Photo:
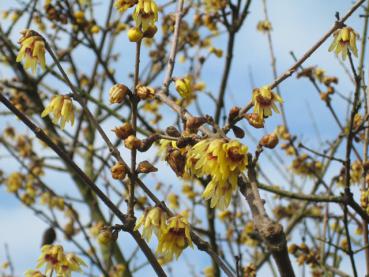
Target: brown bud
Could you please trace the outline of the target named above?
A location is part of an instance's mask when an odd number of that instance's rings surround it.
[[[229,113],[228,118],[230,122],[232,121],[238,116],[240,111],[240,107],[235,106],[233,107],[232,107]]]
[[[264,127],[264,119],[259,117],[259,115],[255,113],[251,113],[253,114],[247,114],[243,116],[247,119],[247,120],[249,124],[255,128],[259,129]]]
[[[139,85],[136,88],[136,92],[138,97],[142,100],[150,99],[154,98],[155,94],[155,90],[151,87]]]
[[[200,127],[208,121],[209,120],[205,117],[191,117],[187,119],[185,128],[189,131],[194,133],[197,132],[198,128]]]
[[[141,140],[140,140],[133,135],[128,136],[124,141],[124,144],[126,148],[131,149],[129,150],[138,149],[141,145]]]
[[[369,186],[369,174],[367,174],[365,178],[366,185],[367,183]]]
[[[187,146],[187,145],[191,145],[195,143],[195,142],[194,138],[190,136],[185,136],[187,137],[180,137],[177,142],[177,144],[176,142],[178,148],[183,148]]]
[[[325,101],[325,102],[329,101],[329,94],[327,93],[321,93],[320,96],[321,100]]]
[[[333,94],[335,90],[334,89],[332,86],[329,86],[327,89],[327,93],[329,94]]]
[[[147,161],[143,161],[139,163],[137,168],[137,172],[140,173],[147,173],[156,172],[159,170],[149,162]]]
[[[158,30],[156,26],[149,26],[145,32],[143,34],[144,37],[147,38],[153,38],[155,35],[157,31]]]
[[[116,179],[121,180],[125,178],[126,174],[126,168],[124,164],[118,162],[113,166],[111,168],[111,173],[113,178]]]
[[[56,237],[56,233],[54,229],[54,228],[51,227],[49,228],[45,231],[43,235],[42,240],[41,246],[48,244],[52,244],[55,241]]]
[[[177,128],[173,126],[169,126],[166,130],[166,134],[173,137],[180,137],[181,135]]]
[[[168,150],[168,153],[166,157],[166,160],[172,169],[176,174],[178,177],[182,177],[183,175],[186,161],[186,157],[177,149],[172,148]]]
[[[131,124],[127,122],[122,125],[118,127],[116,127],[111,131],[115,132],[116,136],[121,139],[124,140],[129,136],[133,134],[134,132],[134,130]]]
[[[310,67],[306,68],[302,70],[297,74],[297,78],[305,77],[312,78],[313,78],[314,75],[313,75],[315,68],[313,67]]]
[[[140,146],[139,145],[138,149],[140,152],[145,152],[151,147],[153,143],[159,139],[161,137],[157,134],[152,134],[154,135],[151,135],[147,138],[141,141]]]
[[[242,128],[241,128],[237,126],[233,126],[232,129],[233,132],[237,138],[243,138],[245,135],[245,133]]]
[[[273,133],[271,134],[270,134],[263,136],[259,142],[260,145],[265,147],[268,148],[273,149],[278,144],[279,140],[277,135]]]
[[[110,103],[112,104],[115,103],[122,103],[129,90],[125,85],[121,84],[116,84],[110,89],[109,94]]]

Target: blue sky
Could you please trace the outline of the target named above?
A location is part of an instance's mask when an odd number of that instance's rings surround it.
[[[293,62],[289,52],[294,51],[298,58],[317,41],[333,24],[335,12],[345,13],[352,4],[351,0],[268,0],[269,16],[273,25],[273,37],[277,61],[278,73],[284,72]],[[261,1],[254,0],[251,6],[251,12],[246,21],[245,25],[236,37],[235,57],[229,82],[228,90],[232,96],[228,98],[239,106],[247,103],[251,97],[252,87],[249,77],[251,71],[256,87],[270,83],[273,79],[266,37],[256,31],[256,24],[263,17]],[[34,266],[38,255],[41,234],[46,227],[42,222],[34,217],[32,213],[7,194],[4,189],[0,189],[0,219],[5,223],[0,232],[0,264],[5,258],[1,246],[6,242],[9,246],[13,261],[19,274]],[[285,101],[285,107],[291,131],[303,138],[304,143],[312,147],[320,147],[310,116],[309,108],[319,123],[319,131],[323,141],[334,138],[339,131],[327,109],[311,85],[306,81],[296,81],[296,77],[292,77],[281,85],[282,94]],[[334,75],[340,78],[339,90],[347,96],[352,92],[353,88],[336,58],[327,51],[331,40],[327,41],[308,61],[305,66],[318,65],[327,70],[328,75]],[[173,275],[177,276],[187,268],[186,259],[194,266],[194,270],[200,275],[201,269],[210,264],[208,257],[198,251],[186,250],[184,256],[173,268]],[[203,80],[207,83],[207,89],[217,95],[223,61],[213,57],[204,68]],[[127,80],[127,72],[131,69],[132,61],[128,59],[117,65],[117,76],[122,76],[122,82]],[[346,115],[346,104],[335,97],[332,104],[338,112],[340,119],[344,119]],[[0,159],[0,168],[8,172],[18,169],[17,164],[10,159]],[[127,42],[124,33],[119,45],[128,57],[132,57],[134,52],[133,46]],[[87,69],[92,62],[87,52],[78,56],[81,66]],[[358,18],[359,11],[346,23],[359,29],[363,20]],[[281,124],[281,118],[277,116],[268,122],[266,128],[272,131],[277,124]],[[187,67],[179,64],[175,68],[174,76],[181,76],[186,73]],[[214,42],[215,46],[225,49],[226,38],[222,36]],[[122,235],[121,241],[128,244],[128,248],[133,249],[133,244],[127,235]],[[174,175],[164,172],[159,176],[174,182]],[[213,110],[210,103],[203,103],[204,111],[211,114]],[[0,126],[12,122],[14,118],[0,118]],[[3,0],[0,4],[0,11],[14,2]],[[44,178],[52,182],[58,182],[58,176],[52,175]],[[63,184],[63,190],[69,190],[74,184]],[[0,145],[0,156],[8,155]],[[142,273],[152,274],[151,269],[147,267]],[[270,169],[276,180],[280,180],[277,173]],[[0,67],[0,76],[6,75],[6,71]],[[264,166],[268,166],[267,161],[262,160]],[[260,137],[262,131],[254,133]],[[225,107],[230,108],[232,104],[228,103]],[[259,276],[269,276],[264,272]],[[247,137],[244,143],[248,143]],[[24,129],[20,124],[19,128]]]

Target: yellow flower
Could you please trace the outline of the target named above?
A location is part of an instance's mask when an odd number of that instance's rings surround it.
[[[60,119],[60,125],[62,129],[64,129],[66,122],[70,122],[73,127],[74,121],[74,116],[73,103],[71,98],[67,96],[59,95],[53,97],[50,103],[41,114],[41,118],[46,116],[50,113],[53,113],[54,118],[53,119],[53,123],[56,124]]]
[[[116,0],[114,4],[114,7],[121,13],[125,12],[128,9],[132,7],[136,4],[137,4],[138,0]]]
[[[172,260],[174,256],[177,258],[181,255],[182,252],[189,244],[192,248],[192,240],[190,234],[190,226],[186,218],[182,215],[179,215],[169,218],[167,227],[164,231],[159,238],[159,242],[157,252],[164,255],[165,259],[169,259]]]
[[[349,49],[357,58],[358,52],[356,45],[356,36],[355,32],[352,28],[348,27],[344,27],[335,31],[334,35],[334,39],[328,50],[329,52],[334,51],[338,56],[341,52],[344,61],[347,57]]]
[[[65,265],[67,265],[69,269],[69,272],[73,272],[71,271],[78,272],[82,272],[81,266],[86,266],[86,263],[79,257],[73,253],[69,253],[65,255]],[[66,276],[70,276],[70,273],[69,275]]]
[[[145,210],[144,214],[140,217],[136,223],[135,230],[138,230],[142,225],[143,227],[143,231],[142,235],[144,239],[148,242],[151,240],[152,232],[154,231],[158,238],[162,232],[165,231],[166,226],[167,214],[159,207],[152,207],[154,208],[149,208]]]
[[[252,102],[254,105],[254,113],[258,114],[261,119],[268,116],[272,115],[272,108],[276,113],[280,113],[276,105],[275,104],[276,101],[280,103],[284,103],[281,97],[277,94],[272,91],[269,86],[264,86],[260,88],[254,89],[252,98]]]
[[[191,77],[189,76],[188,76],[184,78],[180,78],[176,80],[175,85],[177,91],[182,97],[186,99],[190,97],[193,93],[193,82]]]
[[[137,5],[133,14],[133,19],[135,20],[137,27],[141,28],[143,33],[144,32],[150,27],[154,27],[158,19],[158,9],[157,5],[154,0],[139,0]]]
[[[270,21],[266,20],[262,20],[264,21],[259,21],[257,25],[257,30],[261,32],[266,33],[272,30],[272,26]]]
[[[21,62],[24,58],[25,62],[24,67],[26,69],[31,68],[34,74],[39,63],[43,71],[46,67],[45,56],[45,43],[42,37],[36,32],[32,30],[27,29],[21,32],[22,36],[18,42],[21,45],[19,53],[16,59],[16,62]]]
[[[207,139],[199,142],[190,149],[187,155],[186,168],[186,172],[189,176],[194,175],[198,177],[211,176],[211,180],[202,195],[206,200],[211,199],[211,207],[217,207],[223,210],[230,204],[232,194],[237,188],[238,175],[247,167],[247,152],[248,148],[235,140],[227,141],[224,139]]]
[[[7,179],[6,181],[7,191],[13,193],[17,192],[23,185],[24,179],[25,178],[21,173],[15,172],[11,174],[10,174]]]
[[[25,273],[25,277],[44,277],[47,275],[42,274],[40,271],[36,270],[27,270]]]
[[[53,270],[57,272],[61,271],[61,267],[65,259],[65,256],[64,251],[62,246],[58,245],[44,245],[41,249],[41,255],[38,259],[38,263],[36,267],[39,268],[46,264],[46,272],[45,270],[46,275],[50,274]]]

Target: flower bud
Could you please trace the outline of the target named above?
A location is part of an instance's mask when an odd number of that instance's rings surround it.
[[[132,125],[129,123],[127,122],[122,125],[118,127],[116,127],[111,131],[115,132],[116,136],[120,139],[124,140],[128,137],[134,133],[134,131]]]
[[[131,135],[125,139],[124,143],[126,148],[130,149],[131,150],[138,149],[140,147],[141,143],[142,142],[133,135]]]
[[[122,103],[129,90],[125,85],[121,84],[116,84],[111,88],[109,92],[110,102],[111,104],[116,103]]]
[[[116,179],[121,180],[125,178],[126,174],[126,169],[125,164],[117,162],[114,166],[111,167],[111,173],[113,178]]]
[[[262,137],[259,143],[260,145],[265,147],[268,148],[273,149],[278,144],[279,140],[277,135],[273,133],[271,134],[269,134]]]
[[[153,38],[155,35],[158,29],[157,28],[154,24],[153,26],[149,26],[145,32],[143,34],[144,37],[147,38]]]
[[[172,148],[173,149],[169,149],[166,158],[165,158],[168,163],[172,169],[176,174],[179,177],[183,176],[184,172],[185,165],[186,161],[186,157],[180,151],[180,150]]]
[[[110,229],[105,228],[101,230],[97,238],[98,242],[103,245],[107,245],[111,243],[113,241],[113,237],[112,233]]]
[[[205,123],[208,121],[206,117],[191,117],[187,119],[185,127],[186,129],[187,130],[193,133],[196,133],[199,127],[200,127]]]
[[[157,134],[153,134],[151,135],[145,139],[141,141],[139,146],[138,149],[141,152],[146,152],[153,144],[153,143],[159,139],[160,139],[160,136]]]
[[[177,128],[173,126],[169,126],[166,130],[166,134],[170,135],[168,136],[176,137],[180,137],[181,135]]]
[[[192,93],[192,78],[188,77],[184,77],[186,78],[181,78],[176,80],[175,85],[177,92],[185,99],[190,97]]]
[[[69,221],[64,227],[64,233],[67,239],[70,239],[76,232],[76,230],[75,230],[73,221]]]
[[[130,28],[128,32],[128,39],[132,42],[136,42],[140,41],[143,37],[143,33],[137,28]]]
[[[237,138],[243,138],[245,135],[245,133],[242,128],[241,128],[237,126],[234,126],[233,125],[232,130],[234,134]]]
[[[233,107],[232,107],[228,115],[228,117],[229,121],[233,121],[239,114],[240,110],[240,107],[235,106]]]
[[[158,169],[149,162],[147,161],[143,161],[139,163],[137,168],[137,172],[140,173],[149,173],[158,171]]]
[[[249,124],[255,128],[259,129],[264,127],[264,121],[258,114],[254,113],[250,114],[243,115],[247,120]]]
[[[138,97],[142,100],[150,99],[154,98],[155,94],[155,90],[151,87],[139,85],[136,88],[136,92]]]

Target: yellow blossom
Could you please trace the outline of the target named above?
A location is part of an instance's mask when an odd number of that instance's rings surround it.
[[[44,245],[41,249],[41,255],[38,259],[37,269],[45,265],[46,263],[46,272],[45,270],[46,275],[50,274],[53,271],[60,272],[61,270],[62,263],[64,262],[65,258],[64,250],[62,246],[58,245]]]
[[[334,39],[332,43],[329,48],[329,52],[334,51],[338,56],[341,52],[344,61],[347,57],[349,49],[357,58],[358,52],[356,45],[356,36],[355,32],[352,28],[348,27],[344,27],[335,31],[334,35]]]
[[[71,272],[82,272],[81,266],[86,266],[85,262],[79,257],[73,253],[67,253],[65,256],[65,260],[62,267],[65,271],[65,277],[69,277],[71,276]]]
[[[180,78],[176,80],[175,85],[177,91],[182,97],[186,99],[190,97],[193,93],[193,85],[192,78],[189,76],[188,76],[184,78]]]
[[[272,26],[270,21],[266,20],[262,20],[264,21],[259,21],[257,25],[257,30],[261,32],[266,33],[272,30]]]
[[[276,101],[280,103],[284,103],[281,97],[277,94],[272,91],[269,86],[264,86],[260,88],[254,89],[252,98],[252,102],[254,105],[254,113],[258,114],[260,118],[264,118],[269,116],[272,115],[272,108],[276,113],[280,113],[276,105],[275,104]]]
[[[7,179],[6,182],[7,191],[13,193],[17,192],[23,185],[24,178],[25,178],[21,173],[15,172],[11,174],[10,174]]]
[[[192,240],[190,234],[190,226],[186,218],[182,215],[178,215],[168,219],[168,224],[166,229],[162,233],[159,238],[159,242],[157,250],[158,253],[163,254],[166,259],[172,260],[174,256],[177,258],[181,255],[182,252],[189,244],[192,248]]]
[[[137,27],[141,28],[142,32],[144,32],[150,27],[154,27],[155,23],[158,19],[158,9],[157,5],[154,0],[139,0],[133,14],[133,19],[135,20]]]
[[[152,232],[154,232],[159,238],[163,231],[165,231],[166,226],[167,214],[159,207],[152,207],[154,208],[149,208],[145,210],[144,214],[138,219],[136,223],[135,230],[138,230],[142,225],[143,227],[143,231],[142,235],[144,239],[148,242],[150,241],[152,236]]]
[[[34,74],[39,63],[43,71],[46,67],[45,56],[45,43],[42,37],[36,32],[32,30],[27,29],[21,32],[22,36],[18,42],[21,45],[19,53],[15,61],[19,62],[25,60],[24,66],[26,69],[31,68]]]
[[[54,96],[49,104],[42,113],[40,117],[44,117],[51,113],[53,114],[53,123],[56,124],[60,119],[60,125],[62,129],[64,129],[66,122],[70,122],[73,127],[74,121],[74,116],[73,103],[71,98],[67,96],[59,95],[55,96]]]
[[[247,167],[247,152],[248,148],[246,146],[235,140],[228,141],[224,139],[206,139],[201,141],[192,147],[187,154],[186,171],[189,176],[194,175],[198,177],[211,176],[211,180],[202,195],[206,200],[211,199],[210,204],[212,208],[217,207],[223,210],[229,205],[233,193],[237,188],[238,175]]]
[[[114,4],[114,6],[118,11],[122,13],[124,12],[128,9],[132,7],[136,4],[137,4],[138,0],[116,0]]]

